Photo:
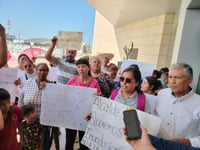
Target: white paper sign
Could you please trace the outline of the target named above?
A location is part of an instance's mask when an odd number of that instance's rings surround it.
[[[15,99],[16,95],[17,96],[19,91],[18,90],[18,89],[14,83],[14,82],[17,78],[17,68],[1,68],[0,71],[0,88],[4,88],[5,89],[9,92],[11,97],[10,99],[11,103],[14,103]]]
[[[60,127],[63,127],[71,129],[76,129],[84,131],[86,128],[88,122],[84,119],[91,111],[92,106],[94,98],[93,94],[97,92],[95,88],[91,88],[76,86],[65,85],[59,84],[47,84],[45,88],[42,92],[41,114],[40,117],[41,124]]]
[[[133,60],[124,60],[121,65],[121,70],[123,73],[123,69],[124,70],[130,66],[130,65],[134,64],[138,65],[139,68],[141,72],[142,78],[142,79],[147,76],[152,76],[153,70],[155,66],[154,64],[153,64],[142,62],[137,61]]]
[[[87,146],[91,149],[94,150],[113,150],[111,149],[120,150],[131,150],[133,149],[127,142],[123,133],[123,128],[125,127],[123,119],[123,111],[127,109],[128,106],[122,104],[109,99],[108,99],[101,97],[96,97],[94,101],[92,112],[92,118],[88,124],[86,131],[82,140],[81,143]],[[137,110],[137,113],[140,121],[143,126],[147,128],[148,132],[153,135],[157,135],[159,130],[161,121],[160,118],[159,118]]]
[[[0,82],[7,83],[12,83],[12,85],[17,78],[17,68],[1,68],[0,71]]]
[[[82,40],[83,32],[79,32],[63,31],[58,31],[57,36],[58,41],[57,42],[57,48],[66,49],[76,50],[80,50],[81,48],[81,44]]]
[[[155,106],[155,103],[157,99],[157,96],[150,94],[144,93],[145,95],[146,100],[149,104],[150,106],[151,114],[155,115],[153,114],[155,114],[154,110]]]
[[[47,76],[47,80],[52,81],[57,81],[57,69],[58,71],[57,67],[53,67],[55,68],[51,68],[50,67],[49,72]]]

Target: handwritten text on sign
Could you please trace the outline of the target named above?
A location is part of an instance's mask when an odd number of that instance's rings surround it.
[[[40,119],[41,123],[45,125],[55,126],[68,128],[70,129],[74,129],[85,130],[88,122],[84,119],[91,111],[92,106],[94,97],[93,98],[93,94],[94,92],[95,94],[96,90],[95,88],[91,88],[76,86],[57,84],[47,84],[45,88],[42,92],[41,114]]]
[[[80,50],[81,48],[81,44],[82,40],[83,32],[79,32],[63,31],[58,31],[57,36],[58,41],[57,42],[57,48],[65,49],[76,50]]]
[[[84,136],[81,142],[83,144],[94,150],[132,150],[132,147],[126,142],[125,137],[123,133],[123,127],[125,126],[123,120],[123,111],[127,109],[128,106],[122,104],[102,97],[96,97],[94,101],[92,112],[92,118],[88,125]],[[157,129],[159,129],[160,125],[160,119],[158,118],[143,112],[137,110],[138,116],[140,120],[141,124],[142,124],[146,127],[148,131],[151,131],[151,133],[155,133],[154,135],[158,133]],[[151,125],[151,122],[156,122],[155,124]],[[145,124],[143,124],[143,120],[146,120]],[[156,131],[153,130],[157,127]]]

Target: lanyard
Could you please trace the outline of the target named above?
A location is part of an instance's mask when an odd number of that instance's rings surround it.
[[[35,79],[37,85],[39,90],[41,90],[40,85],[40,81],[39,83],[37,79]]]
[[[25,77],[27,81],[28,79],[28,77],[26,73],[25,72]]]

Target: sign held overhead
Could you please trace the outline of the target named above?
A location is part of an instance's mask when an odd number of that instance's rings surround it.
[[[83,34],[83,32],[79,32],[65,31],[58,31],[57,36],[58,41],[57,42],[57,48],[66,49],[75,50],[79,50],[81,49],[81,45]]]

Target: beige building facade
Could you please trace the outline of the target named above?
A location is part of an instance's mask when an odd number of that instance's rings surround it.
[[[136,60],[155,64],[159,68],[163,66],[167,66],[171,63],[172,50],[174,42],[171,39],[173,35],[173,26],[175,14],[173,13],[169,14],[165,14],[133,22],[125,25],[119,26],[114,28],[112,24],[104,17],[98,12],[96,12],[95,24],[94,33],[93,50],[93,54],[104,53],[109,52],[115,55],[112,62],[116,63],[122,60],[126,57],[123,49],[125,46],[130,47],[132,41],[135,49],[137,49],[135,58]]]

